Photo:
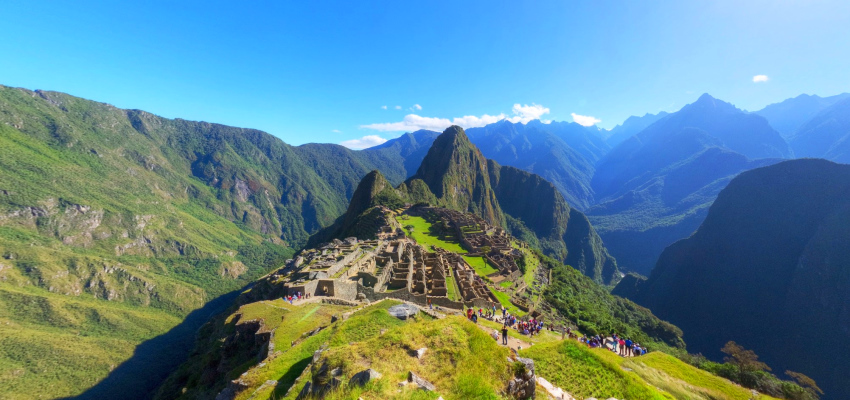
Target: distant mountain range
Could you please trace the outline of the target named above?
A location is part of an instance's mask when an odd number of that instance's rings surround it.
[[[677,242],[664,250],[647,282],[625,278],[614,291],[650,308],[660,317],[682,327],[690,350],[719,359],[719,349],[731,339],[753,350],[778,371],[788,369],[802,372],[814,378],[832,399],[850,398],[850,388],[847,384],[848,369],[842,359],[850,349],[850,193],[850,167],[823,160],[792,160],[742,173],[720,192],[705,220],[693,236]]]
[[[763,117],[768,120],[772,127],[778,131],[784,138],[789,139],[795,134],[800,127],[821,112],[840,101],[850,98],[850,94],[843,93],[838,95],[826,97],[822,97],[815,95],[802,94],[794,98],[787,99],[778,103],[771,104],[760,110],[753,113]]]
[[[680,111],[665,116],[611,150],[598,164],[591,184],[598,203],[586,211],[612,253],[626,269],[644,274],[649,272],[663,249],[676,240],[689,236],[699,225],[717,194],[735,175],[743,171],[775,162],[791,154],[786,142],[762,117],[745,112],[704,93],[695,103],[683,107]]]

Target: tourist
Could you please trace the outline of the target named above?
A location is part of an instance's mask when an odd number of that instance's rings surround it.
[[[630,338],[627,338],[625,342],[626,350],[626,355],[627,357],[632,356],[632,353],[633,343]]]
[[[623,338],[619,338],[618,343],[619,351],[619,355],[624,356],[625,356],[625,341]]]
[[[508,327],[507,325],[503,325],[502,330],[502,341],[504,345],[508,345]]]

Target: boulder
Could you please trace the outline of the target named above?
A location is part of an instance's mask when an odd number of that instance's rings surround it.
[[[416,357],[421,360],[427,350],[427,348],[424,348],[424,347],[417,350],[416,351]]]
[[[393,316],[402,320],[406,320],[414,316],[419,312],[419,308],[413,305],[407,304],[401,304],[394,306],[390,307],[387,311]]]
[[[383,375],[372,369],[367,369],[357,373],[353,375],[349,381],[349,386],[362,386],[375,379],[379,379]]]
[[[434,391],[437,389],[434,385],[423,378],[417,375],[411,371],[409,374],[408,380],[411,384],[415,384],[418,388],[427,391]]]

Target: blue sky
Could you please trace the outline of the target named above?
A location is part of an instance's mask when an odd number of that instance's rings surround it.
[[[0,84],[65,92],[127,108],[143,109],[165,117],[207,121],[265,130],[291,144],[346,141],[371,136],[391,139],[410,127],[439,127],[447,121],[473,125],[504,117],[522,121],[535,118],[572,121],[574,117],[609,129],[629,116],[676,110],[706,92],[750,111],[801,93],[829,95],[850,91],[850,2],[844,1],[485,1],[394,1],[380,2],[270,1],[166,1],[122,2],[5,0],[0,13]],[[767,82],[753,82],[756,75],[768,76]]]

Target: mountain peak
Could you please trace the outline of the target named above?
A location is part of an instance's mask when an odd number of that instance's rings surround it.
[[[439,139],[444,136],[453,140],[456,140],[469,142],[469,140],[465,133],[464,129],[461,127],[456,125],[452,125],[444,130],[442,134],[438,137],[438,141]]]
[[[422,180],[434,195],[455,209],[476,212],[493,224],[501,224],[502,216],[489,183],[488,161],[471,142],[461,126],[452,125],[436,138],[416,173],[408,182],[418,179]]]
[[[695,102],[685,106],[681,111],[696,111],[701,112],[707,110],[712,110],[713,112],[730,113],[745,113],[732,104],[716,98],[707,93],[703,93]]]
[[[708,93],[703,93],[698,99],[696,102],[696,103],[705,102],[712,102],[716,100],[715,98]]]

